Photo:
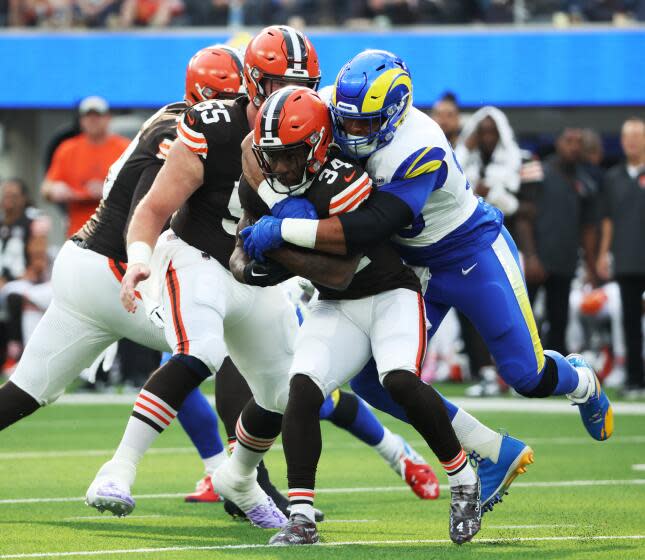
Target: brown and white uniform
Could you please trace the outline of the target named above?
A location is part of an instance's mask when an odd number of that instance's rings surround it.
[[[309,305],[309,312],[298,332],[290,375],[304,374],[310,377],[326,396],[350,380],[374,357],[381,382],[387,373],[398,370],[411,371],[418,374],[425,354],[426,344],[426,325],[425,312],[419,281],[412,269],[405,265],[395,249],[388,241],[371,248],[362,257],[353,280],[345,290],[339,291],[314,284],[319,292]],[[370,194],[372,187],[371,179],[360,167],[334,154],[318,173],[305,195],[313,204],[320,219],[355,210]],[[241,195],[242,203],[255,217],[269,211],[247,185],[242,184]]]
[[[121,305],[119,296],[121,280],[127,267],[124,234],[132,210],[149,189],[164,161],[170,145],[176,136],[177,120],[186,109],[184,102],[165,106],[148,120],[120,157],[111,167],[105,182],[103,197],[95,213],[77,233],[63,245],[54,263],[52,275],[53,300],[30,338],[15,372],[11,378],[12,382],[42,404],[53,402],[77,376],[94,362],[108,346],[122,338],[128,338],[144,346],[161,351],[169,350],[162,330],[150,322],[142,306],[133,314],[126,312]]]
[[[282,413],[288,396],[288,373],[293,355],[293,346],[298,326],[294,308],[279,287],[262,288],[241,284],[234,279],[227,266],[234,247],[236,226],[241,214],[238,188],[241,171],[241,142],[249,131],[245,97],[230,101],[207,101],[194,106],[184,114],[178,125],[178,139],[199,156],[204,166],[204,183],[173,216],[169,230],[162,234],[154,252],[151,277],[142,288],[145,298],[160,304],[165,324],[165,336],[174,353],[186,354],[199,359],[214,373],[219,369],[225,357],[229,355],[248,383],[258,405],[267,410]]]

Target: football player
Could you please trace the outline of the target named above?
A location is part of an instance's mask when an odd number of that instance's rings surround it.
[[[360,159],[379,190],[358,211],[322,220],[264,217],[246,235],[246,246],[255,258],[285,242],[334,254],[352,254],[392,236],[404,261],[424,271],[426,309],[432,335],[451,306],[458,308],[474,323],[488,345],[503,379],[521,394],[532,399],[564,394],[578,407],[587,432],[596,440],[609,439],[613,430],[613,410],[591,367],[578,355],[563,356],[553,351],[543,351],[528,299],[515,244],[503,225],[501,212],[475,196],[444,134],[435,122],[412,105],[412,82],[407,66],[399,57],[386,51],[370,50],[358,54],[341,69],[331,93],[331,106],[335,140],[347,154]],[[478,448],[480,474],[498,482],[482,489],[482,505],[491,505],[532,459],[532,451],[521,442],[487,431],[466,412],[446,401],[455,431],[466,449]],[[354,389],[375,406],[405,416],[379,388],[372,363],[353,382]]]
[[[217,45],[200,50],[191,59],[186,70],[185,101],[165,106],[146,122],[122,156],[112,165],[104,187],[104,195],[94,215],[63,247],[55,262],[53,276],[54,301],[35,331],[11,380],[0,389],[0,430],[56,399],[70,382],[108,346],[124,336],[157,350],[169,350],[162,330],[150,323],[143,310],[132,315],[123,311],[118,298],[120,283],[125,270],[127,257],[123,237],[129,214],[146,192],[163,163],[176,134],[177,120],[188,106],[208,99],[237,97],[242,91],[242,61],[237,51],[225,45]],[[212,428],[218,422],[211,407],[198,390],[190,396],[190,405],[179,410],[178,416],[201,454],[207,474],[212,472],[225,457],[217,432],[212,429],[204,437],[204,420]],[[244,394],[238,390],[237,411],[232,410],[235,419],[251,394],[248,388]],[[228,361],[225,376],[238,376]]]
[[[281,414],[288,392],[287,376],[297,324],[293,309],[278,288],[261,289],[236,283],[227,268],[240,209],[236,183],[241,171],[240,144],[265,97],[291,82],[314,88],[319,80],[319,66],[315,51],[305,36],[289,27],[277,26],[264,29],[248,46],[245,57],[245,80],[249,96],[228,102],[208,101],[195,105],[183,115],[177,127],[179,141],[171,146],[166,161],[151,189],[135,210],[128,233],[128,269],[122,283],[122,301],[128,310],[137,313],[137,285],[153,273],[144,290],[153,311],[159,299],[166,314],[165,334],[174,351],[173,357],[155,372],[143,389],[114,458],[102,467],[87,494],[121,501],[131,510],[133,506],[130,491],[138,461],[155,438],[164,430],[187,395],[220,366],[227,352],[239,367],[254,393],[254,399],[246,406],[236,427],[237,442],[233,455],[240,470],[216,481],[252,522],[260,526],[276,527],[286,523],[286,518],[255,482],[256,457],[263,454],[280,431]],[[319,256],[318,270],[321,276],[338,257]],[[171,229],[158,238],[165,221],[173,214]],[[260,430],[251,433],[244,427],[259,419]],[[159,238],[151,267],[152,246]]]
[[[298,334],[290,376],[289,398],[283,421],[283,442],[287,463],[291,515],[288,524],[269,541],[275,545],[312,544],[318,541],[313,505],[315,473],[322,446],[318,411],[326,396],[351,379],[373,355],[381,382],[406,412],[412,423],[437,455],[448,475],[452,494],[450,514],[450,538],[458,544],[471,540],[480,528],[479,481],[458,441],[439,395],[419,378],[427,340],[424,308],[419,280],[413,271],[403,263],[391,243],[385,240],[350,259],[356,274],[342,290],[333,289],[314,283],[319,294]],[[336,150],[328,151],[332,136],[330,115],[326,105],[315,92],[302,88],[285,88],[268,97],[255,122],[253,146],[269,186],[278,193],[306,197],[314,206],[320,218],[352,212],[367,200],[372,190],[372,182],[365,171]],[[244,181],[240,188],[241,206],[254,217],[270,214],[270,210]],[[239,276],[249,261],[239,246],[231,260],[231,270]]]

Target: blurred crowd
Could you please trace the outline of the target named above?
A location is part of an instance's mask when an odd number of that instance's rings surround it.
[[[560,27],[585,22],[611,22],[617,25],[622,25],[634,20],[645,21],[645,0],[197,0],[0,0],[0,26],[32,27],[37,26],[60,28],[113,28],[183,26],[262,26],[288,23],[292,25],[327,26],[371,26],[487,23],[550,23]]]
[[[504,111],[488,105],[469,115],[461,114],[456,95],[447,92],[433,105],[432,114],[449,139],[473,191],[504,212],[505,222],[520,249],[529,297],[519,303],[534,310],[544,346],[564,353],[581,352],[596,367],[605,384],[623,389],[626,396],[645,397],[644,355],[645,229],[645,122],[637,116],[616,124],[622,152],[607,165],[602,137],[592,129],[565,128],[557,134],[550,153],[541,157],[522,148]],[[8,375],[51,298],[49,274],[55,251],[48,248],[49,223],[29,199],[29,188],[18,177],[0,181],[0,362]],[[76,121],[54,137],[47,153],[47,172],[40,188],[43,198],[63,209],[68,221],[68,235],[72,235],[92,214],[110,181],[104,182],[110,165],[126,147],[128,140],[111,132],[110,108],[103,98],[92,96],[80,102]],[[496,376],[495,365],[483,341],[468,319],[451,311],[430,344],[424,368],[425,380],[473,381],[467,393],[473,396],[495,396],[506,389]],[[102,366],[98,363],[85,375],[89,381],[115,379],[138,388],[158,362],[159,355],[126,341],[119,344],[116,365],[112,367],[116,347]]]

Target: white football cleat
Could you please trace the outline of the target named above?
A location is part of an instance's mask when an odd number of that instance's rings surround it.
[[[87,490],[85,502],[88,506],[93,507],[102,513],[107,510],[111,512],[114,516],[124,517],[128,515],[134,510],[136,503],[131,494],[129,481],[124,480],[126,476],[120,476],[115,473],[116,469],[108,461],[99,471]]]
[[[262,490],[255,477],[243,477],[231,472],[228,460],[214,472],[211,478],[214,491],[235,504],[241,509],[249,520],[255,525],[262,528],[282,528],[287,522],[287,518],[268,495]]]

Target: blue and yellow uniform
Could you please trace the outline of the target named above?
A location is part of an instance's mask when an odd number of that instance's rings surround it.
[[[505,382],[527,397],[543,397],[574,393],[582,384],[590,387],[588,396],[577,399],[586,428],[595,439],[608,439],[613,427],[611,406],[599,387],[589,367],[577,358],[568,359],[556,352],[543,350],[528,298],[515,243],[504,226],[501,212],[475,196],[443,132],[432,119],[411,105],[412,87],[407,67],[398,57],[383,51],[367,51],[357,56],[341,70],[332,93],[331,109],[335,119],[335,138],[344,150],[362,158],[367,172],[379,189],[360,212],[340,217],[348,250],[359,251],[374,242],[376,235],[391,235],[405,261],[418,269],[426,284],[425,299],[430,337],[435,332],[450,307],[456,307],[472,321],[486,342]],[[351,135],[349,121],[355,123],[362,118],[370,123],[370,133],[360,137]],[[360,390],[362,376],[353,384]]]

